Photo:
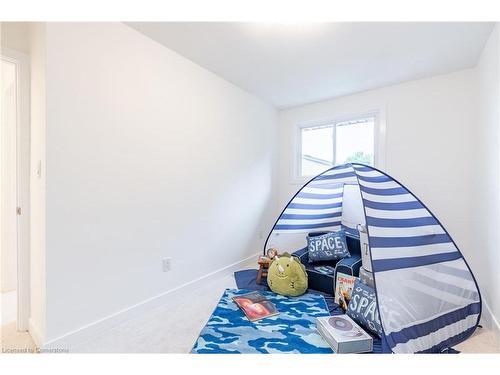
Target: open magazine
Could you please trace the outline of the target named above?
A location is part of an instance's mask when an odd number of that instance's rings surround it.
[[[255,291],[250,293],[233,297],[233,299],[238,306],[244,313],[249,320],[253,322],[261,319],[277,315],[279,314],[274,304],[271,302],[264,296],[260,293]]]

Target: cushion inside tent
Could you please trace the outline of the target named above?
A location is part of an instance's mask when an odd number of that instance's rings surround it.
[[[264,250],[273,247],[281,251],[293,252],[306,248],[307,233],[344,230],[354,238],[359,238],[358,225],[364,225],[368,236],[362,237],[362,242],[367,242],[362,266],[369,267],[373,273],[380,317],[383,329],[383,339],[394,353],[440,352],[463,341],[471,335],[477,327],[481,313],[481,298],[477,284],[470,269],[455,243],[439,221],[419,199],[401,184],[383,172],[372,167],[354,163],[337,166],[315,177],[300,189],[283,210],[267,239]]]

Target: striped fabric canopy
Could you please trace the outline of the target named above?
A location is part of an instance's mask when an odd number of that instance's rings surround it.
[[[422,202],[397,181],[375,168],[353,163],[334,167],[311,180],[296,194],[282,212],[268,238],[265,247],[273,246],[273,241],[278,241],[283,249],[305,245],[306,233],[344,228],[342,214],[351,203],[343,194],[346,185],[356,185],[361,198],[364,222],[357,223],[366,225],[379,310],[385,340],[393,353],[439,352],[463,341],[473,333],[479,322],[481,311],[481,299],[477,284],[465,260],[448,233]]]
[[[331,169],[314,178],[308,183],[296,194],[285,208],[273,229],[276,231],[291,231],[301,233],[308,233],[312,230],[341,230],[341,224],[343,194],[344,184],[357,184],[356,176],[351,166],[346,166]]]

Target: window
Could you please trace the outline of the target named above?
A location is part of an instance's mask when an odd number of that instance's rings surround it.
[[[370,165],[374,165],[375,159],[375,137],[376,115],[369,115],[342,121],[334,121],[315,125],[299,126],[299,143],[300,147],[298,173],[298,177],[311,177],[321,173],[335,165],[354,162]]]

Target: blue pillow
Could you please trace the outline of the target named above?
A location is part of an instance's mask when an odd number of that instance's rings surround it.
[[[362,282],[358,279],[356,279],[351,295],[351,299],[348,305],[347,314],[349,316],[359,324],[381,338],[382,332],[382,328],[378,311],[375,290]]]
[[[347,247],[345,231],[339,231],[337,232],[330,232],[310,233],[307,237],[309,262],[327,261],[340,259],[351,256]]]

